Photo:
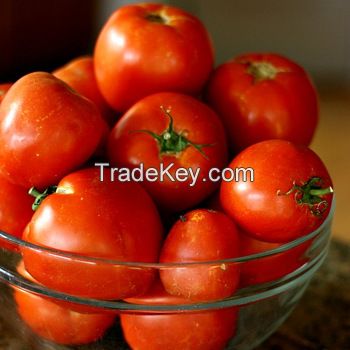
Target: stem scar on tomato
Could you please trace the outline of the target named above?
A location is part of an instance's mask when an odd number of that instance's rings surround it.
[[[246,71],[247,71],[248,75],[249,73],[253,78],[254,85],[262,81],[267,80],[274,80],[279,73],[283,73],[290,72],[286,69],[284,69],[276,67],[276,66],[269,62],[263,61],[259,61],[255,62],[243,60],[239,63],[246,65],[247,67]]]
[[[186,132],[185,130],[178,132],[174,131],[173,118],[171,114],[171,109],[165,109],[164,106],[160,106],[162,111],[169,119],[169,124],[166,130],[162,134],[157,134],[149,130],[138,130],[130,131],[130,133],[141,132],[145,133],[153,137],[158,143],[160,150],[160,155],[166,154],[169,155],[178,155],[188,147],[190,146],[194,147],[197,151],[201,153],[205,159],[209,160],[209,159],[203,150],[204,147],[210,147],[215,145],[214,143],[210,144],[198,144],[191,141],[186,137]]]
[[[181,214],[179,218],[181,222],[186,222],[187,220],[186,216],[182,215]]]
[[[319,177],[311,177],[308,181],[301,185],[297,185],[294,180],[293,185],[287,192],[284,193],[280,190],[276,191],[278,196],[285,195],[289,195],[294,193],[295,202],[299,205],[305,205],[309,206],[311,213],[316,216],[321,216],[325,211],[328,207],[328,202],[322,198],[322,196],[333,193],[333,188],[330,186],[322,189],[322,179]]]

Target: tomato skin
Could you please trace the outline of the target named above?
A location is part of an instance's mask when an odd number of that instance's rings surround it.
[[[13,84],[11,83],[4,83],[0,84],[0,105],[5,96],[7,92]]]
[[[239,254],[239,245],[237,228],[231,219],[222,213],[204,209],[196,209],[184,215],[175,224],[170,231],[164,243],[160,257],[160,262],[165,263],[177,263],[194,262],[213,261],[237,257]],[[206,266],[188,266],[181,268],[167,268],[160,271],[161,280],[166,290],[169,294],[179,296],[193,300],[205,301],[219,299],[231,296],[238,287],[239,279],[239,268],[238,264],[226,264],[218,263],[217,265],[213,264]]]
[[[55,70],[52,74],[56,77],[63,81],[80,94],[95,103],[102,116],[109,125],[113,125],[116,119],[116,113],[111,110],[98,88],[95,76],[93,58],[89,56],[82,56],[74,59],[62,67]]]
[[[34,186],[43,188],[56,183],[65,175],[85,162],[92,154],[100,141],[104,127],[104,121],[92,102],[74,92],[64,83],[50,74],[41,72],[36,72],[27,75],[18,80],[9,90],[0,106],[0,137],[3,143],[0,152],[1,174],[10,181],[27,188]]]
[[[78,345],[87,344],[95,341],[102,337],[107,329],[114,323],[115,315],[103,313],[80,313],[59,305],[51,300],[23,290],[15,288],[14,293],[14,297],[17,306],[17,310],[22,319],[30,328],[34,332],[38,335],[53,342],[64,345]],[[28,280],[36,282],[31,275],[27,273],[22,262],[18,268],[19,273]]]
[[[306,254],[312,242],[311,241],[307,241],[293,248],[291,248],[284,252],[275,255],[241,263],[240,270],[240,286],[243,287],[259,284],[276,280],[294,271],[308,261]],[[241,256],[246,256],[272,250],[281,246],[281,243],[270,243],[257,240],[243,233],[241,233],[239,237],[240,241],[240,248]]]
[[[302,67],[282,56],[275,54],[262,54],[254,53],[239,56],[217,67],[212,75],[207,88],[207,98],[210,104],[217,112],[225,124],[230,143],[231,151],[240,151],[253,144],[267,139],[285,139],[295,143],[307,146],[311,143],[318,121],[319,110],[317,93],[309,77]],[[273,78],[261,80],[255,80],[253,75],[248,71],[251,64],[262,63],[270,63],[274,68],[280,71]]]
[[[232,307],[224,309],[173,314],[170,313],[142,315],[144,314],[121,314],[120,317],[124,336],[129,345],[132,349],[145,350],[223,350],[229,339],[233,337],[236,331],[237,309]],[[173,296],[166,293],[159,283],[152,288],[145,296],[128,300],[131,303],[137,303],[150,305],[179,304],[187,304],[188,300]]]
[[[167,5],[143,3],[125,6],[118,9],[110,18],[99,35],[95,48],[94,55],[96,78],[101,91],[108,102],[116,111],[124,112],[140,99],[154,93],[164,91],[176,91],[195,95],[199,93],[208,78],[213,66],[214,57],[212,45],[208,33],[202,23],[195,17],[180,9]],[[163,20],[167,23],[162,23],[149,19],[150,15],[153,19],[157,17]]]
[[[108,153],[111,164],[120,167],[134,168],[143,163],[145,169],[152,168],[159,169],[162,163],[165,169],[170,163],[174,164],[170,172],[173,177],[175,172],[178,168],[190,168],[194,171],[200,170],[199,177],[195,185],[191,186],[191,178],[184,182],[177,181],[173,182],[166,175],[163,181],[157,181],[153,182],[145,180],[142,184],[151,195],[159,206],[165,210],[178,211],[189,208],[200,202],[218,187],[217,183],[208,180],[203,183],[203,178],[208,178],[208,171],[214,167],[223,168],[227,161],[227,154],[225,134],[220,120],[210,108],[192,97],[176,93],[159,93],[146,97],[138,102],[122,116],[113,129],[110,135],[108,145]],[[160,135],[166,130],[169,124],[169,119],[159,107],[170,108],[175,131],[179,133],[184,132],[192,143],[210,145],[202,149],[206,156],[190,145],[177,155],[167,154],[160,155],[160,149],[157,141],[151,136],[142,132],[134,132],[140,130],[148,130]]]
[[[151,199],[141,186],[135,183],[110,182],[106,179],[102,183],[96,168],[82,170],[71,174],[62,179],[58,186],[57,192],[44,199],[24,232],[23,239],[34,244],[53,248],[65,252],[69,252],[88,257],[103,258],[131,262],[157,262],[162,238],[162,227],[158,213]],[[144,293],[153,281],[156,271],[111,264],[97,261],[93,264],[74,258],[61,257],[43,252],[22,248],[23,259],[28,272],[41,283],[50,288],[75,295],[103,299],[118,299]]]
[[[247,234],[256,239],[268,242],[284,243],[310,233],[319,227],[328,215],[332,200],[332,194],[321,196],[326,202],[326,209],[318,216],[312,213],[308,205],[301,205],[296,202],[295,193],[286,194],[292,188],[294,182],[298,185],[302,185],[313,177],[318,177],[322,179],[322,189],[333,185],[326,167],[318,156],[311,150],[303,146],[298,146],[288,141],[282,140],[269,140],[250,146],[233,159],[229,167],[233,169],[242,168],[254,168],[254,181],[242,182],[242,177],[230,182],[222,182],[220,192],[221,203],[224,209]]]
[[[33,202],[33,197],[30,196],[25,189],[19,186],[15,185],[1,177],[0,178],[0,230],[12,235],[18,238],[22,237],[23,230],[30,220],[33,214],[33,211],[31,207]],[[0,241],[0,246],[9,249],[14,250],[17,248],[7,242]]]

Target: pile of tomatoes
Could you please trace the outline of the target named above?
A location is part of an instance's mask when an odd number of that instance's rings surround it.
[[[0,89],[0,229],[33,244],[74,255],[67,256],[21,247],[20,252],[23,259],[18,268],[21,275],[48,288],[76,296],[150,305],[173,305],[216,300],[232,296],[240,288],[280,278],[302,265],[310,243],[306,242],[278,255],[241,264],[226,264],[223,260],[269,250],[308,234],[318,228],[328,215],[332,200],[332,183],[326,168],[318,156],[308,148],[318,121],[317,94],[307,74],[299,65],[277,54],[248,54],[239,56],[213,70],[214,52],[209,34],[199,19],[178,8],[155,4],[137,4],[121,7],[111,16],[98,37],[93,56],[78,58],[51,73],[39,72],[30,73],[12,84],[3,84]],[[187,314],[120,314],[120,321],[126,340],[132,349],[183,349],[220,350],[235,333],[237,310],[230,308]],[[114,321],[115,315],[57,302],[17,289],[15,295],[19,313],[25,322],[42,337],[61,344],[85,344],[100,338]],[[181,167],[200,173],[195,184],[188,177],[176,182],[170,179],[136,182],[112,181],[110,169],[95,167],[102,163],[121,169],[134,169],[142,165],[145,170],[172,165],[170,172],[174,176]],[[208,176],[212,168],[225,169],[252,168],[255,180],[209,181]],[[105,263],[107,261],[144,263],[196,263],[212,261],[211,265],[187,265],[157,270]],[[5,249],[17,249],[7,243],[1,243]],[[96,260],[87,261],[77,256]]]

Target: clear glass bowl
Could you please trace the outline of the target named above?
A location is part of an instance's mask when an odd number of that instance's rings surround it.
[[[246,350],[255,348],[278,328],[295,307],[308,285],[312,277],[324,260],[327,253],[334,208],[333,204],[329,216],[317,230],[304,237],[272,249],[252,255],[220,261],[182,264],[151,264],[113,261],[100,259],[88,258],[32,245],[0,231],[0,238],[18,248],[13,250],[0,249],[0,319],[15,335],[21,349],[77,349],[73,345],[61,345],[47,340],[55,331],[67,336],[65,342],[74,337],[66,333],[65,328],[50,330],[51,325],[47,318],[56,316],[46,314],[39,304],[30,305],[31,309],[26,310],[29,321],[23,322],[23,310],[18,305],[18,294],[37,297],[59,308],[73,310],[67,325],[69,332],[80,334],[86,333],[85,325],[74,328],[74,316],[81,314],[98,314],[107,315],[112,321],[107,321],[105,329],[101,330],[100,339],[92,343],[77,347],[81,349],[127,350],[131,348],[124,339],[128,337],[133,349],[142,350],[160,349],[165,350],[212,350],[235,349]],[[164,271],[196,269],[206,270],[217,269],[229,270],[233,266],[239,267],[241,274],[241,284],[233,295],[218,300],[198,301],[188,300],[169,303],[163,300],[146,303],[142,297],[124,300],[98,300],[65,293],[45,287],[26,275],[18,273],[18,265],[22,257],[21,252],[30,252],[55,261],[64,261],[66,265],[79,263],[80,269],[106,268],[123,269],[131,274],[143,272],[153,274],[158,284],[160,275]],[[152,325],[143,333],[142,327],[136,330],[131,327],[148,323]],[[32,332],[33,325],[30,320],[37,322],[41,317],[39,331]],[[76,336],[73,342],[78,343],[87,341]],[[67,318],[61,319],[58,323],[67,323]],[[134,343],[136,338],[136,343],[144,341],[143,347]],[[142,318],[147,317],[147,322],[139,322]],[[207,334],[201,344],[198,339],[203,339],[203,334]],[[158,347],[152,347],[153,343],[158,343]],[[40,337],[37,332],[45,336]]]

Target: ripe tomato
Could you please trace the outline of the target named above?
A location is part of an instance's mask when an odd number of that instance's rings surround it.
[[[308,260],[306,253],[312,242],[309,241],[292,248],[285,252],[262,258],[252,260],[240,263],[239,267],[240,271],[240,287],[242,287],[273,281],[290,273],[304,264]],[[261,241],[253,238],[248,235],[239,228],[238,227],[239,243],[239,256],[246,256],[261,253],[280,247],[282,243],[270,243]],[[224,212],[220,200],[220,191],[206,201],[206,207],[220,212]]]
[[[32,206],[33,198],[27,194],[27,190],[19,186],[15,185],[0,177],[0,230],[17,237],[21,239],[24,228],[30,220],[33,214]],[[9,249],[16,249],[13,245],[0,240],[0,246]]]
[[[230,339],[234,336],[236,331],[237,309],[232,307],[218,310],[174,313],[146,314],[121,314],[121,324],[125,338],[131,348],[141,350],[222,350]],[[163,305],[188,304],[188,300],[169,295],[165,291],[158,282],[146,295],[137,299],[127,300],[132,303],[151,305]]]
[[[236,171],[236,180],[229,182],[223,181],[221,185],[221,202],[224,209],[249,235],[259,240],[270,242],[286,242],[307,234],[318,228],[328,215],[332,200],[332,182],[325,166],[317,155],[311,150],[304,146],[298,146],[288,141],[282,140],[269,140],[252,145],[240,153],[228,166]],[[254,179],[248,179],[244,183],[243,174],[236,170],[241,168],[252,168],[254,172]]]
[[[208,86],[208,99],[210,104],[218,113],[225,125],[230,142],[230,148],[235,151],[241,150],[252,144],[269,139],[285,139],[300,144],[308,146],[313,136],[318,120],[318,100],[316,91],[309,77],[302,67],[288,59],[276,54],[247,54],[236,57],[232,60],[221,65],[214,71]]]
[[[198,94],[208,78],[213,66],[213,51],[210,38],[204,26],[197,18],[182,10],[168,5],[142,3],[121,7],[114,13],[105,25],[100,34],[96,43],[94,55],[96,78],[102,93],[108,102],[115,110],[123,112],[140,99],[153,93],[165,91],[176,91],[191,94]]]
[[[201,209],[197,209],[184,215],[175,224],[170,231],[166,239],[161,252],[160,262],[165,263],[188,263],[208,261],[214,261],[237,257],[239,252],[238,233],[235,225],[231,219],[224,214],[210,210]],[[227,264],[218,262],[217,264],[211,263],[210,265],[178,267],[166,268],[160,271],[161,280],[167,292],[170,294],[179,296],[193,300],[213,300],[228,297],[232,295],[238,287],[239,279],[239,269],[237,265],[233,264]]]
[[[0,138],[2,143],[0,153],[1,174],[10,181],[28,188],[34,186],[42,188],[56,183],[66,174],[86,161],[95,150],[100,141],[104,128],[104,122],[93,103],[74,92],[63,82],[48,73],[36,72],[24,76],[11,87],[0,106]]]
[[[65,252],[75,253],[81,256],[109,259],[123,262],[157,262],[160,248],[162,229],[159,216],[153,202],[140,185],[133,183],[109,182],[106,177],[101,183],[97,169],[91,168],[72,173],[61,180],[55,193],[44,199],[24,232],[23,239],[40,246],[50,247]],[[33,277],[46,286],[70,294],[101,299],[119,299],[145,292],[153,281],[155,273],[153,270],[136,268],[100,261],[91,262],[82,260],[77,257],[73,258],[22,248],[23,257],[26,268]]]
[[[113,125],[116,119],[116,113],[112,111],[104,99],[97,85],[94,70],[93,57],[85,56],[83,57],[79,57],[71,61],[64,66],[54,71],[52,74],[63,81],[80,94],[95,103],[102,116],[109,125]]]
[[[13,84],[11,83],[4,83],[0,84],[0,105],[2,101],[5,96],[5,95],[10,88]]]
[[[107,329],[114,323],[115,316],[106,313],[98,314],[80,313],[61,306],[50,300],[15,287],[14,296],[17,307],[17,311],[22,319],[30,328],[34,332],[38,335],[44,338],[59,344],[70,345],[74,345],[87,344],[95,341],[102,337]],[[17,269],[22,276],[31,281],[36,282],[26,271],[22,262]]]
[[[307,262],[306,253],[312,242],[307,241],[282,253],[241,263],[240,268],[240,286],[243,287],[268,282],[276,280],[292,272]],[[241,232],[239,236],[240,248],[240,256],[246,256],[256,254],[272,250],[281,246],[281,243],[270,243],[257,240]]]
[[[145,170],[152,168],[160,169],[162,165],[165,169],[170,166],[169,172],[173,178],[164,175],[164,179],[159,178],[154,181],[143,181],[144,186],[159,205],[164,209],[172,211],[179,211],[190,207],[198,203],[206,197],[219,185],[208,180],[208,172],[212,167],[222,168],[226,165],[227,157],[226,143],[224,131],[219,119],[211,109],[192,97],[176,93],[159,93],[146,97],[138,102],[124,114],[111,132],[108,145],[108,153],[112,164],[121,167],[134,168],[143,165]],[[190,176],[184,181],[176,180],[175,175],[179,168],[191,169],[193,173],[198,172],[198,178],[195,182]]]

